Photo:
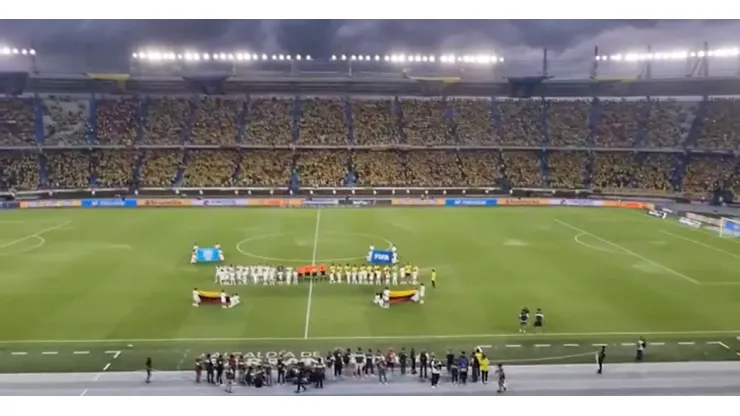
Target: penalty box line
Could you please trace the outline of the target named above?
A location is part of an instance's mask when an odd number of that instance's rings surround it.
[[[623,246],[606,239],[598,236],[592,233],[568,223],[558,219],[553,220],[559,224],[577,232],[588,235],[598,240],[622,251],[623,252],[662,269],[695,285],[702,285],[703,283],[653,260],[651,260],[633,251],[628,249]]]
[[[645,331],[623,332],[570,332],[530,334],[512,333],[484,334],[419,335],[358,336],[301,337],[251,337],[195,338],[155,338],[123,339],[53,340],[8,340],[0,341],[0,345],[9,345],[80,344],[152,343],[195,342],[277,342],[288,341],[292,342],[374,340],[433,340],[456,339],[528,339],[596,337],[657,336],[740,336],[740,329],[735,330],[679,331]]]

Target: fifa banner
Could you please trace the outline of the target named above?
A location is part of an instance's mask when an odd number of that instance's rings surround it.
[[[119,198],[117,199],[85,199],[81,200],[81,207],[86,208],[109,207],[136,207],[138,202],[134,199],[128,200],[121,199]]]
[[[338,206],[339,204],[339,200],[337,199],[306,199],[305,201],[304,199],[302,206],[306,207],[313,206]]]
[[[409,289],[407,290],[394,290],[390,291],[390,303],[392,304],[408,302],[419,302],[419,294],[417,289]]]
[[[216,263],[224,261],[224,258],[222,250],[215,248],[198,248],[194,254],[194,263],[198,264],[205,263]]]
[[[367,261],[371,264],[376,265],[390,265],[394,264],[394,253],[390,250],[373,250],[368,253]]]

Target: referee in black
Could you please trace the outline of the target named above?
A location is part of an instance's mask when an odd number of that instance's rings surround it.
[[[150,384],[151,380],[152,366],[152,361],[151,357],[148,357],[145,364],[146,368],[146,378],[145,382],[146,384]]]
[[[601,348],[597,355],[597,361],[598,367],[597,374],[602,374],[603,370],[603,366],[606,356],[606,346],[601,346]]]

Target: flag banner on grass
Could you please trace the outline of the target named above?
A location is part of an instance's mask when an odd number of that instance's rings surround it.
[[[323,263],[318,265],[308,265],[296,268],[296,270],[300,279],[305,279],[325,277],[327,268]]]
[[[206,291],[198,290],[198,294],[202,303],[207,304],[221,304],[221,292],[215,291]],[[227,293],[226,298],[226,303],[230,302],[231,295]]]
[[[377,265],[388,265],[393,264],[394,256],[392,250],[372,250],[369,254],[367,259],[370,264]]]
[[[413,302],[419,290],[415,289],[407,289],[405,290],[396,290],[390,291],[390,302],[394,303]]]
[[[195,252],[195,263],[215,263],[224,261],[223,253],[220,249],[216,248],[198,248]]]

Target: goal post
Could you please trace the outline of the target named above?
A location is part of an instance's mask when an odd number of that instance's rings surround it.
[[[729,218],[721,218],[720,227],[720,237],[740,237],[740,220]]]

